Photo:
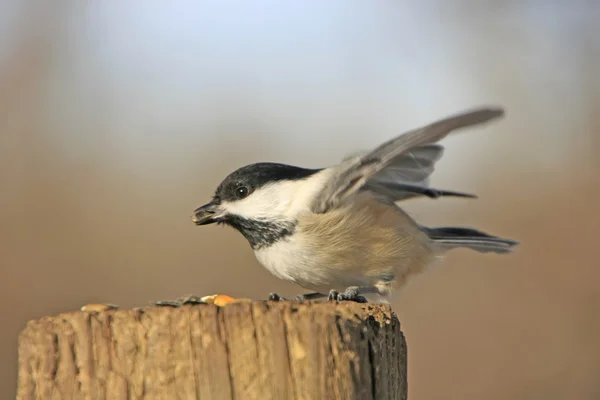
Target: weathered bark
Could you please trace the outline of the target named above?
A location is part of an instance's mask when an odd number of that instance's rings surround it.
[[[156,308],[109,311],[97,313],[73,312],[29,322],[19,338],[19,364],[18,399],[63,399],[278,399],[406,399],[406,345],[398,320],[389,306],[350,303],[336,304],[255,302],[232,304],[221,308],[214,305],[185,306],[181,308]]]

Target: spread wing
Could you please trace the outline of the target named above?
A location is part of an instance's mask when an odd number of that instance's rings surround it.
[[[458,192],[434,189],[429,187],[429,176],[433,173],[435,164],[442,157],[444,150],[441,145],[431,144],[414,148],[410,151],[394,158],[387,167],[367,180],[366,184],[360,189],[371,191],[383,196],[388,200],[395,202],[419,196],[426,196],[432,198],[438,198],[443,196],[466,197],[472,198],[476,197],[475,195]]]
[[[317,213],[323,213],[330,209],[335,208],[366,185],[369,180],[381,173],[385,176],[384,170],[391,165],[401,157],[422,146],[434,143],[442,139],[454,130],[487,122],[505,115],[501,108],[481,108],[465,112],[443,119],[420,128],[414,129],[388,141],[368,153],[350,158],[343,161],[338,165],[332,168],[332,175],[315,198],[312,204],[312,210]]]

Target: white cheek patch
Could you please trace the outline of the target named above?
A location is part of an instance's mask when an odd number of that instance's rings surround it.
[[[223,201],[221,206],[227,213],[253,219],[265,219],[278,217],[286,207],[286,197],[284,192],[290,192],[286,184],[280,184],[278,185],[267,185],[256,190],[244,199],[231,201]]]
[[[221,208],[228,213],[251,219],[263,219],[271,220],[284,219],[286,220],[295,219],[299,213],[307,211],[311,202],[314,197],[321,189],[328,176],[328,170],[324,170],[306,179],[291,181],[280,181],[269,184],[257,189],[246,198],[239,200],[222,202]]]

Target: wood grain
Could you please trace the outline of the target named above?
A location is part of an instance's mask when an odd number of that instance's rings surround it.
[[[19,373],[17,398],[21,400],[88,399],[270,399],[407,399],[406,368],[406,342],[400,330],[400,323],[389,306],[351,303],[334,304],[324,303],[255,302],[234,304],[223,307],[212,305],[185,306],[181,308],[152,308],[128,310],[109,310],[102,312],[73,312],[29,322],[19,337]]]

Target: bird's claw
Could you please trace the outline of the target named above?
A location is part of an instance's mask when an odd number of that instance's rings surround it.
[[[328,295],[328,301],[332,302],[349,301],[360,303],[367,303],[368,301],[364,296],[360,295],[360,289],[356,286],[351,286],[346,289],[343,293],[341,293],[334,289],[331,290]]]

